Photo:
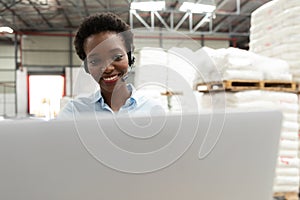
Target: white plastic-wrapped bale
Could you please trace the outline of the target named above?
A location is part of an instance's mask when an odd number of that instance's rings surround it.
[[[276,58],[272,58],[244,50],[230,47],[226,49],[217,49],[215,50],[207,48],[204,49],[210,56],[219,72],[223,80],[230,80],[234,79],[247,80],[277,80],[290,81],[292,80],[292,76],[290,72],[289,64],[284,60]]]
[[[276,175],[274,181],[274,185],[273,192],[298,192],[299,188],[299,169],[298,146],[299,148],[298,133],[299,128],[298,119],[298,114],[299,110],[298,99],[297,95],[292,93],[276,92],[258,90],[256,91],[245,91],[227,94],[227,101],[226,105],[230,107],[248,109],[253,108],[257,109],[259,108],[263,109],[267,108],[274,109],[278,109],[282,111],[283,115],[282,131],[281,135],[280,146],[278,154],[278,162],[276,171]]]
[[[200,56],[191,50],[186,48],[172,48],[167,50],[160,48],[144,48],[139,51],[135,68],[135,73],[134,84],[138,90],[140,90],[146,95],[161,101],[166,111],[176,112],[189,111],[196,111],[200,100],[198,92],[195,92],[194,87],[201,74],[197,67],[197,60],[196,56]],[[207,59],[209,56],[201,54]],[[151,90],[148,90],[150,86]]]
[[[249,48],[250,51],[261,54],[267,56],[278,58],[285,60],[289,63],[290,67],[290,71],[292,75],[293,81],[300,81],[300,76],[297,70],[300,66],[294,63],[299,60],[300,53],[299,50],[300,45],[299,41],[300,37],[299,31],[300,32],[300,0],[291,0],[287,1],[283,0],[275,0],[267,3],[262,6],[254,11],[251,15],[250,41]]]

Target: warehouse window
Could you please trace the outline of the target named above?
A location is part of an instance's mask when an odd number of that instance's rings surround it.
[[[38,117],[49,119],[55,118],[59,111],[60,107],[60,101],[64,94],[65,83],[64,76],[60,75],[29,75],[28,81],[29,87],[28,95],[29,101],[29,114],[33,116]]]

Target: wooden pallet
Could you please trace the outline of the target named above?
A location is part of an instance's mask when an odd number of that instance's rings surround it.
[[[279,192],[281,193],[276,193],[272,196],[275,197],[286,200],[299,200],[299,197],[297,192]]]
[[[225,81],[215,82],[203,83],[197,84],[196,89],[197,91],[202,92],[208,92],[229,91],[233,91],[231,92],[250,90],[266,90],[273,91],[290,92],[297,93],[299,92],[299,88],[296,82],[290,81],[283,81],[263,80],[223,80]]]
[[[167,91],[162,93],[161,94],[161,95],[166,96],[170,96],[179,95],[183,95],[183,92],[177,92]]]
[[[290,81],[268,81],[266,80],[261,83],[263,84],[262,86],[265,90],[280,91],[293,92],[298,93],[298,86],[296,82]]]
[[[223,90],[224,92],[224,83],[222,82],[210,82],[206,83],[200,83],[196,85],[196,90],[200,92],[204,92],[217,91],[221,91]]]
[[[225,90],[230,91],[235,91],[252,90],[257,90],[261,89],[261,81],[257,80],[224,80],[224,86]]]

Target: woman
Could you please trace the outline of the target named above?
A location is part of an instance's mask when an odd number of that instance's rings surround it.
[[[86,72],[90,74],[99,85],[101,89],[87,97],[83,97],[72,100],[63,108],[59,114],[59,118],[63,117],[67,117],[73,114],[86,112],[125,113],[161,112],[163,109],[156,101],[152,100],[138,94],[132,85],[125,82],[128,72],[128,67],[132,67],[135,58],[132,56],[133,46],[133,35],[128,25],[123,20],[113,13],[100,13],[86,18],[80,25],[76,35],[74,43],[77,54],[84,63]]]

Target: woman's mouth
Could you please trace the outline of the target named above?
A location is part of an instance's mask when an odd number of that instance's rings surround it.
[[[119,78],[119,74],[115,74],[117,75],[114,75],[106,77],[102,77],[102,80],[106,83],[112,83],[116,82]]]

